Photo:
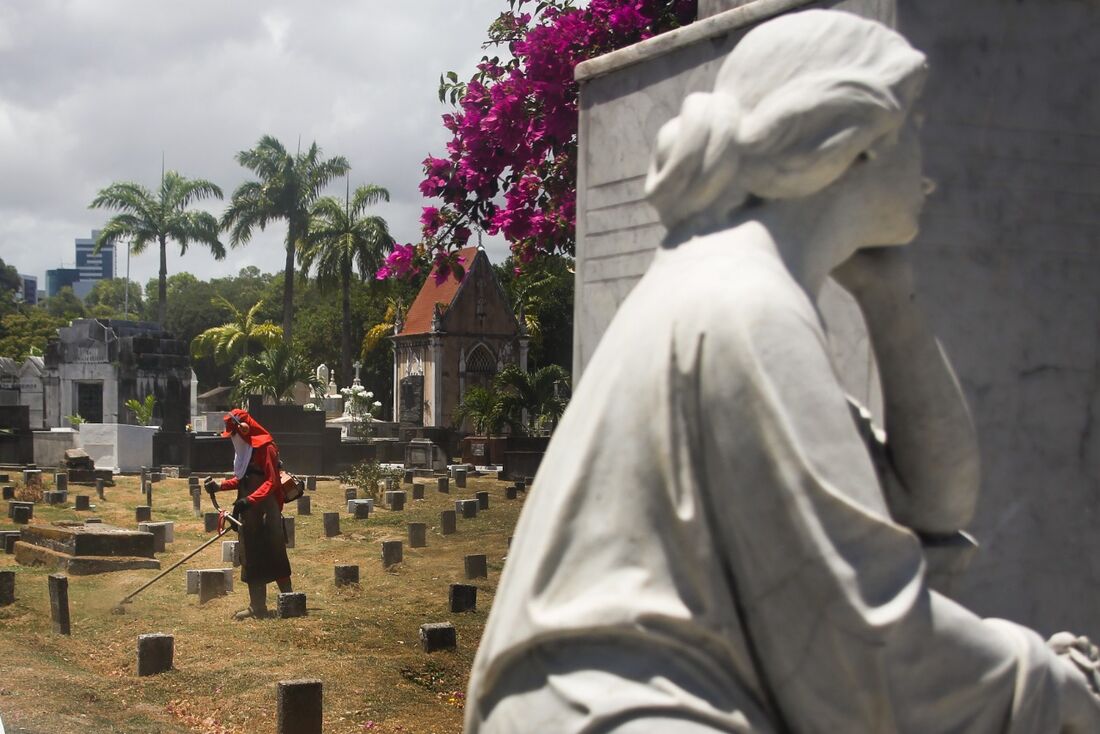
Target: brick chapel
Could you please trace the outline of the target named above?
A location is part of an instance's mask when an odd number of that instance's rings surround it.
[[[509,364],[527,370],[528,337],[515,316],[483,248],[464,248],[459,254],[465,267],[464,277],[460,280],[453,273],[441,283],[436,283],[433,269],[403,319],[395,324],[394,347],[394,417],[401,422],[432,427],[449,427],[454,424],[453,414],[466,390],[474,386],[488,386],[494,376]]]

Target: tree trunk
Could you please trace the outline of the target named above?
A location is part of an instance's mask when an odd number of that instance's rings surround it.
[[[292,221],[288,227],[288,231],[286,247],[286,259],[284,275],[283,320],[282,326],[284,342],[291,344],[292,334],[295,263],[294,265],[298,226]]]
[[[352,380],[351,327],[350,300],[350,262],[341,274],[342,280],[342,314],[341,337],[341,383],[350,387]]]
[[[166,252],[166,237],[159,237],[160,258],[158,290],[158,322],[161,327],[165,327],[166,319],[167,284],[166,283],[167,275]]]

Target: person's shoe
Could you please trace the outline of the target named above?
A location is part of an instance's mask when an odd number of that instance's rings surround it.
[[[233,616],[234,620],[239,621],[251,618],[262,619],[267,619],[270,615],[267,609],[262,610],[258,613],[254,611],[250,606],[237,612]]]

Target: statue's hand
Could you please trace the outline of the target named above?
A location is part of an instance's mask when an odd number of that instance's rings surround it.
[[[1067,632],[1059,632],[1048,639],[1047,644],[1056,654],[1074,665],[1085,677],[1093,694],[1100,696],[1100,650],[1086,637]]]
[[[907,248],[895,247],[862,248],[831,272],[834,280],[852,295],[863,308],[880,305],[886,302],[908,301],[913,291],[912,267],[907,252]]]

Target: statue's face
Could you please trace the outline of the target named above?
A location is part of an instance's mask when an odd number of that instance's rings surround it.
[[[925,180],[922,174],[922,159],[919,140],[919,119],[911,115],[904,125],[895,133],[872,148],[869,159],[857,163],[851,171],[860,201],[858,206],[867,231],[862,234],[866,244],[875,246],[908,244],[916,237],[919,227],[919,218],[925,199]]]

